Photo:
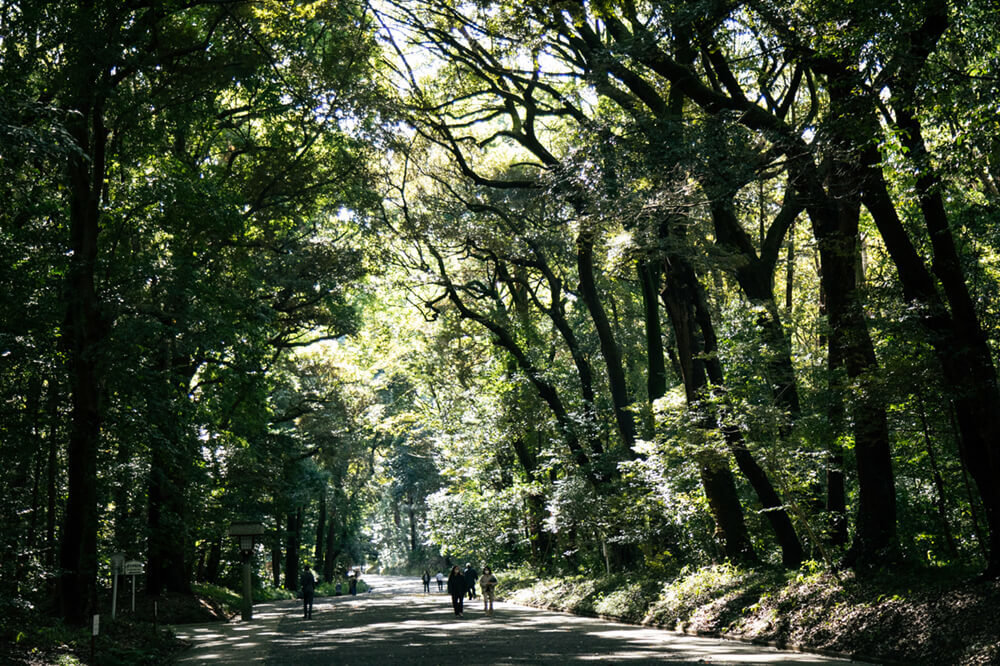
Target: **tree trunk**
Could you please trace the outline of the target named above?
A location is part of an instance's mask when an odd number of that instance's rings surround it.
[[[428,248],[435,258],[441,278],[446,281],[445,287],[448,298],[455,306],[463,318],[477,322],[493,334],[493,344],[506,350],[516,362],[518,368],[532,384],[540,397],[552,411],[564,440],[580,470],[594,488],[599,488],[607,479],[593,467],[587,454],[581,446],[574,421],[561,398],[556,387],[545,380],[544,375],[534,364],[508,329],[467,306],[456,288],[448,279],[448,273],[439,254],[434,248],[429,246]]]
[[[941,182],[928,156],[919,120],[906,109],[898,112],[899,124],[905,130],[903,140],[910,156],[918,165],[917,191],[933,254],[932,271],[940,284],[950,309],[944,309],[931,273],[917,252],[889,197],[882,174],[874,168],[876,152],[871,149],[864,157],[864,164],[868,165],[865,204],[870,211],[896,267],[907,298],[921,303],[920,315],[941,366],[946,388],[953,397],[956,417],[961,434],[960,457],[975,482],[983,502],[990,533],[989,553],[985,575],[990,578],[1000,577],[1000,485],[996,481],[1000,476],[1000,391],[990,349],[963,272],[941,193]]]
[[[176,342],[172,329],[168,326],[162,344],[158,386],[150,386],[147,398],[147,415],[153,427],[154,438],[150,445],[151,453],[148,487],[148,514],[147,593],[158,596],[164,590],[181,594],[190,594],[189,511],[187,496],[194,458],[192,438],[180,424],[179,414],[186,399],[189,377],[182,369],[190,367],[188,360],[176,356]]]
[[[281,516],[279,512],[275,517],[275,535],[271,543],[271,556],[272,576],[273,584],[276,588],[280,587],[282,568],[282,537],[283,533]]]
[[[801,564],[804,554],[801,542],[781,499],[763,468],[759,465],[747,446],[740,431],[731,425],[722,425],[723,437],[741,472],[748,481],[756,494],[779,545],[782,550],[782,563],[789,568],[796,568]],[[718,342],[706,299],[692,267],[688,264],[682,267],[678,261],[678,270],[687,274],[685,281],[691,285],[695,300],[695,315],[701,334],[707,377],[714,385],[721,387],[725,385],[725,379],[718,353]],[[799,408],[795,397],[795,409]],[[790,383],[794,389],[794,378]]]
[[[218,584],[220,577],[219,575],[220,571],[222,544],[221,545],[222,537],[217,537],[212,540],[205,568],[205,581],[214,584]]]
[[[643,316],[646,339],[647,363],[647,396],[650,403],[666,394],[667,386],[667,378],[658,293],[660,280],[660,269],[656,262],[640,260],[637,269],[643,301]]]
[[[92,67],[80,63],[81,79],[73,82],[77,92],[70,106],[74,111],[66,120],[68,130],[80,152],[71,155],[68,168],[70,195],[69,245],[70,255],[66,286],[66,319],[61,335],[67,353],[70,381],[71,404],[69,438],[67,445],[67,496],[60,547],[59,603],[61,616],[70,624],[82,624],[95,611],[96,595],[98,508],[97,503],[97,456],[102,418],[99,360],[106,333],[95,283],[100,225],[100,191],[105,175],[105,150],[107,135],[103,120],[103,111],[95,95],[98,83]],[[82,48],[77,57],[83,58],[88,49]]]
[[[314,552],[314,568],[321,569],[324,562],[324,552],[327,517],[327,485],[324,483],[319,495],[319,513],[317,521],[317,525]]]
[[[28,430],[31,440],[31,456],[26,466],[31,486],[30,517],[23,538],[23,549],[19,557],[15,580],[17,585],[28,578],[27,569],[31,555],[36,550],[39,521],[41,514],[41,474],[43,466],[42,429],[42,394],[43,386],[41,380],[36,377],[30,381],[25,412],[26,418],[32,422]],[[20,592],[15,591],[15,596],[20,596]],[[15,482],[15,488],[20,486]]]
[[[410,551],[411,555],[416,553],[418,544],[417,542],[416,519],[415,514],[413,493],[411,489],[407,493],[407,514],[409,523],[410,543]]]
[[[285,588],[289,590],[298,590],[299,580],[299,550],[301,542],[301,532],[303,516],[303,511],[300,506],[294,513],[287,514],[285,583]]]
[[[831,343],[843,365],[847,376],[855,386],[851,402],[859,496],[855,535],[845,561],[848,565],[862,567],[881,565],[898,557],[896,537],[896,501],[886,413],[880,392],[872,384],[872,378],[878,377],[878,365],[864,316],[857,282],[858,234],[859,209],[856,201],[860,190],[857,179],[850,175],[857,172],[847,164],[839,163],[832,168],[830,196],[809,197],[809,212],[822,263],[822,287],[827,299]]]
[[[792,422],[799,416],[800,404],[795,373],[791,357],[791,342],[782,324],[774,293],[774,275],[782,240],[803,208],[793,193],[788,193],[781,210],[762,238],[759,256],[749,237],[743,229],[733,209],[732,196],[725,187],[707,184],[706,189],[714,194],[710,207],[717,244],[740,257],[735,270],[736,280],[750,304],[761,308],[756,323],[768,353],[766,360],[768,386],[776,404],[784,410]],[[788,436],[791,425],[783,420],[781,427],[782,437]]]
[[[795,262],[796,256],[795,249],[794,220],[789,228],[787,238],[787,250],[785,280],[785,294],[784,303],[787,316],[790,320],[793,314],[795,273]]]
[[[700,475],[711,513],[716,526],[715,537],[721,548],[726,560],[735,563],[755,563],[757,559],[745,523],[742,509],[728,462],[721,456],[709,449],[699,454],[705,458],[699,467]]]
[[[936,454],[933,445],[933,440],[927,419],[925,402],[922,394],[918,392],[917,396],[920,410],[919,414],[929,463],[936,492],[934,503],[938,513],[946,543],[948,555],[952,558],[956,558],[958,551],[953,537],[947,510],[945,484],[940,472]]]
[[[694,271],[688,272],[679,257],[671,256],[667,258],[665,274],[666,281],[661,297],[674,331],[682,377],[689,407],[696,410],[707,385],[704,350],[696,330],[697,325],[694,298],[690,281]],[[702,484],[716,528],[716,537],[727,559],[737,562],[753,561],[756,557],[745,523],[735,484],[727,461],[709,448],[701,453],[705,458],[699,466]],[[708,428],[710,419],[703,411],[700,417]]]
[[[326,535],[326,553],[323,565],[323,580],[328,583],[335,581],[335,571],[336,559],[339,554],[340,550],[337,546],[336,531],[336,522],[331,514],[328,519],[328,525]]]
[[[542,529],[545,512],[545,506],[544,497],[540,494],[533,493],[528,496],[526,522],[532,562],[537,565],[544,561],[544,557],[550,552],[552,545],[552,538],[550,534]],[[536,457],[523,438],[513,438],[512,445],[516,456],[525,472],[525,476],[531,481],[543,482],[539,476]]]
[[[845,413],[844,394],[839,377],[843,372],[843,364],[839,356],[839,346],[833,345],[827,335],[821,333],[821,344],[825,344],[827,351],[826,386],[826,427],[822,429],[822,441],[826,452],[825,465],[827,527],[829,531],[829,543],[834,546],[846,546],[849,540],[843,446],[840,442],[840,437],[845,431]],[[825,292],[822,286],[822,263],[817,270],[821,280],[819,299],[819,313],[821,318],[829,319]]]
[[[534,257],[533,266],[542,272],[549,288],[549,297],[547,305],[534,290],[529,288],[529,292],[537,308],[548,316],[553,325],[560,334],[572,357],[580,385],[581,396],[584,404],[584,413],[580,416],[584,423],[584,430],[591,433],[587,439],[591,454],[598,459],[603,456],[604,450],[597,421],[597,409],[595,405],[595,393],[593,385],[593,371],[588,357],[581,348],[575,332],[566,317],[562,282],[551,268],[543,252],[535,244],[531,244]],[[513,375],[513,367],[509,372]]]
[[[590,314],[597,333],[606,368],[614,412],[625,456],[634,459],[636,455],[633,449],[636,435],[634,416],[631,408],[633,402],[626,379],[620,350],[613,334],[608,317],[598,293],[594,272],[593,257],[593,236],[587,232],[582,232],[577,239],[577,260],[580,294]]]
[[[52,565],[56,562],[57,542],[56,536],[57,514],[57,487],[59,440],[58,435],[57,416],[59,400],[58,387],[56,381],[50,381],[48,401],[49,432],[47,448],[46,491],[46,532],[45,542],[46,552],[44,560],[47,565]]]

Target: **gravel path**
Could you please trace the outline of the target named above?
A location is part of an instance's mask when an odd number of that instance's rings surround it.
[[[845,664],[853,662],[803,653],[787,652],[737,642],[687,636],[677,633],[497,602],[494,617],[484,615],[480,599],[467,603],[464,619],[454,617],[448,595],[438,592],[432,580],[432,595],[422,595],[420,580],[393,577],[363,576],[373,588],[372,593],[316,599],[312,620],[302,619],[301,602],[286,601],[254,605],[253,621],[174,626],[176,634],[193,645],[178,657],[177,663],[216,665],[257,663],[283,666],[397,664],[424,666],[443,664],[580,664],[597,663],[641,664],[660,663],[687,664]]]

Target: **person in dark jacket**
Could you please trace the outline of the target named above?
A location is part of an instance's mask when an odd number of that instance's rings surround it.
[[[471,563],[467,563],[464,571],[464,575],[469,599],[471,600],[476,597],[475,585],[478,578],[478,572],[472,567]]]
[[[313,608],[315,585],[315,577],[311,569],[306,567],[300,579],[304,608],[304,619],[311,619]]]
[[[429,570],[425,569],[422,575],[423,592],[426,594],[430,594],[430,585],[431,575]]]
[[[452,568],[447,581],[447,590],[451,598],[454,611],[457,617],[464,617],[463,613],[464,609],[464,597],[467,590],[466,585],[465,578],[459,567],[455,564]]]

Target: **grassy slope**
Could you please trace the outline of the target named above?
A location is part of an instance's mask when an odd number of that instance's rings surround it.
[[[874,661],[911,664],[1000,664],[1000,583],[970,582],[969,574],[894,570],[891,574],[859,579],[849,572],[836,577],[828,572],[745,571],[728,566],[716,566],[687,572],[670,582],[632,576],[618,576],[595,580],[581,577],[538,580],[514,576],[501,578],[501,585],[507,588],[506,598],[514,602],[612,618],[680,630],[769,643],[806,650],[837,653]]]

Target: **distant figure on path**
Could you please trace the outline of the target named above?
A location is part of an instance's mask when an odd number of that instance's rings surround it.
[[[425,569],[421,577],[423,586],[423,591],[426,595],[430,593],[430,584],[431,576],[429,570]]]
[[[315,576],[310,568],[307,566],[301,576],[300,583],[303,597],[304,611],[304,619],[311,619],[313,608],[315,585]]]
[[[455,564],[452,568],[447,581],[447,588],[448,592],[451,597],[454,611],[457,617],[464,617],[464,597],[467,590],[465,578],[459,567]]]
[[[440,593],[443,589],[443,584],[444,578],[442,572],[437,572],[435,577],[437,582],[438,590]]]
[[[495,587],[498,581],[496,577],[489,566],[485,566],[479,582],[484,605],[484,610],[487,615],[493,615],[493,607]]]
[[[349,578],[349,592],[352,596],[357,594],[357,587],[358,577],[356,572],[352,572]]]
[[[478,575],[477,571],[471,566],[471,563],[467,563],[464,573],[465,580],[468,591],[468,598],[471,600],[476,597],[475,586]]]

